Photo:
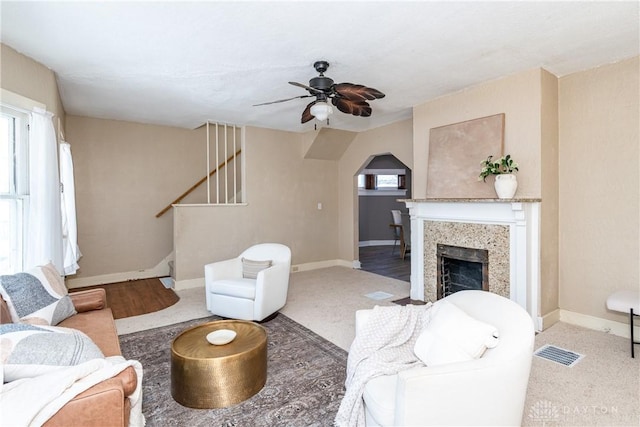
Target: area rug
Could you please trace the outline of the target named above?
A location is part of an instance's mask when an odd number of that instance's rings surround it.
[[[266,385],[261,391],[249,399],[231,407],[220,409],[193,409],[182,406],[172,398],[170,373],[171,341],[182,331],[194,325],[221,319],[215,316],[120,336],[121,351],[126,358],[139,360],[144,367],[143,390],[143,410],[148,426],[221,426],[228,427],[261,426],[331,426],[344,393],[344,384],[346,373],[347,352],[282,314],[278,314],[275,318],[261,324],[267,329],[268,341],[268,364]]]

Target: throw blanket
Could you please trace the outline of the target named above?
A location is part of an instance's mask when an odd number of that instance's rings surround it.
[[[432,303],[420,306],[409,305],[405,306],[375,306],[368,321],[357,331],[355,339],[350,348],[347,364],[346,391],[335,419],[335,425],[339,427],[359,427],[365,425],[365,414],[362,396],[367,382],[375,377],[383,375],[393,375],[403,370],[418,366],[423,365],[414,354],[413,348],[423,326],[429,319],[428,313]]]
[[[113,377],[129,366],[133,366],[138,376],[138,381],[136,389],[130,397],[131,405],[130,426],[140,427],[145,425],[145,420],[142,414],[142,365],[137,361],[131,360],[127,361],[122,356],[114,356],[103,359],[93,359],[79,365],[62,368],[36,377],[20,379],[4,384],[0,396],[0,412],[2,416],[2,424],[9,426],[41,426],[68,402],[76,396],[96,384],[106,379]]]

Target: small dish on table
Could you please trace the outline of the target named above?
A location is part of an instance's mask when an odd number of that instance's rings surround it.
[[[211,344],[216,345],[224,345],[229,343],[234,340],[236,336],[236,332],[232,330],[226,329],[222,329],[209,333],[206,337],[207,341]]]

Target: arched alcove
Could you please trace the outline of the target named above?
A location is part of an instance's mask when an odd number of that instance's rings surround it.
[[[392,222],[390,210],[395,209],[404,212],[408,212],[404,203],[397,200],[411,198],[411,170],[392,154],[374,155],[358,172],[356,176],[367,176],[373,185],[361,187],[363,180],[357,178],[358,186],[358,233],[360,246],[383,245],[389,245],[393,243],[392,230],[388,225]],[[397,186],[393,186],[397,182]]]
[[[354,180],[356,199],[354,205],[354,215],[357,219],[357,228],[354,232],[357,236],[359,258],[369,262],[359,263],[363,269],[381,274],[382,272],[369,270],[366,265],[378,254],[386,259],[390,257],[400,257],[399,241],[394,233],[394,228],[390,226],[392,219],[391,210],[398,210],[405,214],[408,212],[404,203],[397,200],[411,198],[411,189],[412,173],[410,168],[390,153],[380,153],[369,157],[355,173]],[[406,276],[410,270],[407,263]],[[406,275],[401,272],[396,272],[401,276]]]

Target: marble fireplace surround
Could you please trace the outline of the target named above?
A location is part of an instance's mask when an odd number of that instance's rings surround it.
[[[487,249],[489,254],[489,291],[510,298],[525,308],[534,319],[539,318],[540,263],[540,199],[402,199],[408,208],[411,220],[411,299],[435,302],[437,277],[436,265],[437,257],[437,243],[480,249]]]

